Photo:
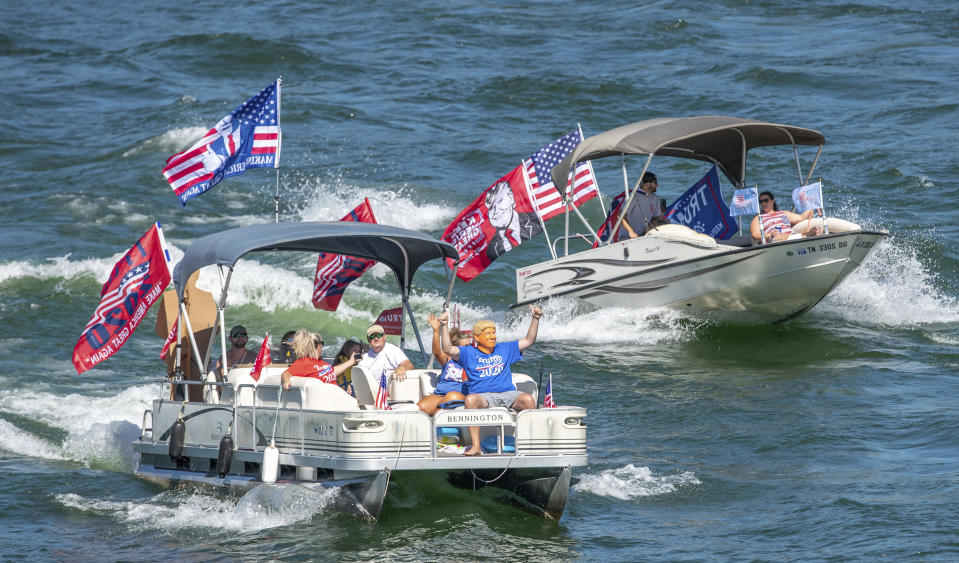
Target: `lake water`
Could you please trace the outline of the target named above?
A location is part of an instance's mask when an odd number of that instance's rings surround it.
[[[959,301],[959,160],[959,12],[953,2],[824,2],[763,1],[554,3],[346,2],[321,5],[281,0],[233,7],[204,1],[178,5],[41,2],[7,4],[0,28],[0,62],[4,75],[0,160],[7,210],[0,224],[0,461],[6,476],[0,490],[0,558],[12,560],[605,560],[955,560],[959,555],[956,516],[959,505]],[[665,311],[572,311],[570,302],[547,303],[539,339],[517,370],[552,373],[557,402],[588,407],[590,466],[579,468],[564,518],[556,524],[430,479],[410,479],[391,490],[379,523],[365,523],[333,513],[321,496],[266,515],[232,499],[161,490],[133,476],[131,449],[144,408],[160,393],[154,311],[119,354],[79,377],[71,364],[72,348],[98,302],[99,291],[116,259],[158,219],[177,259],[194,239],[221,229],[273,221],[277,175],[270,169],[250,170],[181,207],[160,173],[167,157],[185,148],[231,109],[283,75],[280,220],[337,220],[367,196],[380,222],[439,235],[459,210],[535,150],[580,124],[586,135],[653,117],[728,114],[822,130],[828,142],[817,167],[832,214],[890,234],[868,261],[810,313],[785,325],[759,327],[708,323]],[[310,304],[313,262],[243,261],[232,286],[228,324],[244,323],[255,338],[303,326],[322,333],[329,345],[362,333],[372,316],[398,304],[382,265],[349,288],[338,313],[316,312]],[[528,322],[506,310],[514,300],[514,269],[549,256],[541,236],[503,257],[454,295],[465,321],[489,317],[502,324],[500,338],[521,338]],[[792,179],[786,153],[760,152],[750,162],[751,180],[785,198]],[[439,308],[445,295],[444,273],[437,263],[417,275],[413,307],[419,319]],[[680,196],[706,169],[654,159],[663,198]],[[622,185],[616,163],[596,166],[607,199]],[[598,223],[599,207],[589,201],[583,211]]]

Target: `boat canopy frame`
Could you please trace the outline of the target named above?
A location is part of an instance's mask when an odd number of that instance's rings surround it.
[[[618,230],[648,168],[653,157],[659,155],[698,160],[715,164],[738,190],[746,186],[746,156],[751,149],[772,146],[792,146],[800,184],[809,183],[825,143],[824,134],[811,129],[730,116],[697,116],[680,118],[657,118],[625,125],[587,138],[550,172],[554,185],[565,185],[570,172],[576,163],[611,156],[620,156],[622,160],[623,192],[628,195],[611,232]],[[625,158],[627,154],[648,156],[633,188],[629,188]],[[798,154],[797,145],[818,146],[818,150],[804,180]],[[566,255],[570,236],[567,224],[566,241]],[[603,244],[595,234],[598,243]],[[611,238],[604,244],[611,244]]]
[[[436,259],[451,259],[456,263],[460,259],[454,246],[421,232],[381,224],[336,221],[328,222],[268,223],[235,228],[205,236],[192,243],[172,271],[179,304],[179,314],[185,323],[178,323],[177,343],[181,341],[183,327],[187,330],[194,357],[203,371],[208,364],[213,341],[207,348],[207,357],[201,359],[187,312],[184,295],[190,275],[202,268],[213,264],[219,267],[221,290],[217,315],[211,336],[213,340],[219,327],[225,324],[224,313],[229,285],[237,261],[246,254],[262,251],[291,251],[342,254],[375,260],[385,265],[393,272],[401,293],[403,305],[401,309],[401,348],[405,340],[405,318],[408,313],[421,353],[426,354],[409,302],[411,282],[416,272],[424,263]],[[225,332],[221,330],[221,354],[226,357],[226,343]],[[454,278],[451,268],[446,268],[451,289]],[[177,372],[180,357],[177,353]],[[220,375],[225,376],[225,365]]]

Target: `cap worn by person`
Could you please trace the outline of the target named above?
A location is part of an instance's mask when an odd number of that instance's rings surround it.
[[[375,324],[368,328],[366,333],[368,338],[373,334],[379,333],[385,335],[385,331],[381,325]]]
[[[241,337],[246,337],[248,333],[246,328],[241,325],[235,325],[230,331],[230,337],[233,338]]]
[[[495,323],[490,320],[480,320],[475,323],[472,328],[472,334],[475,335],[481,334],[483,331],[489,328],[495,328]]]
[[[292,345],[296,332],[291,330],[286,332],[281,339],[282,344]]]

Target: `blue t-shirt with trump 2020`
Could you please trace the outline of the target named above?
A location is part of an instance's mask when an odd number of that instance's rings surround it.
[[[510,365],[521,359],[522,355],[517,341],[496,343],[492,353],[486,354],[472,346],[459,346],[460,363],[468,375],[468,393],[490,393],[510,391],[516,390],[512,377]]]

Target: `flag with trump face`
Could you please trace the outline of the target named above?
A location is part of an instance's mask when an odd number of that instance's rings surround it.
[[[312,302],[315,308],[331,311],[336,310],[348,285],[375,265],[375,260],[346,255],[320,252],[315,277]],[[365,198],[363,202],[340,220],[344,221],[377,223],[368,199]]]
[[[155,223],[115,265],[108,279],[101,289],[100,301],[92,317],[83,330],[73,352],[73,362],[78,373],[82,373],[110,357],[123,346],[143,319],[148,309],[161,295],[171,280],[170,260],[159,222]]]
[[[170,157],[162,172],[182,204],[208,190],[225,178],[241,174],[248,168],[278,167],[281,146],[280,117],[281,79],[278,80],[239,106],[221,120],[196,143],[188,149]]]

